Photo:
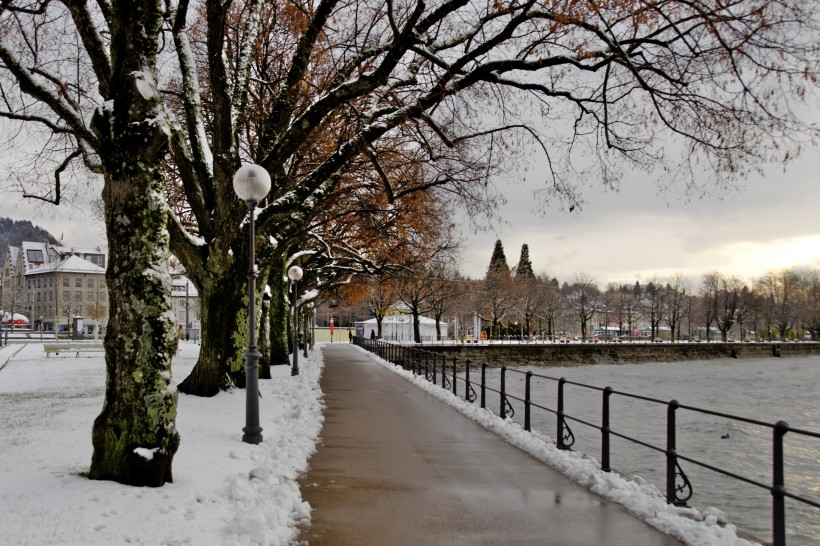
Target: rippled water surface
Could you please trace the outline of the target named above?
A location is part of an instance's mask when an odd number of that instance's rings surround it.
[[[771,423],[784,420],[793,428],[820,432],[820,360],[816,356],[756,359],[729,359],[702,361],[537,368],[526,368],[536,374],[602,387],[610,386],[616,390],[665,401],[676,399],[681,404]],[[676,412],[678,453],[768,486],[772,481],[772,428],[681,409]],[[734,525],[767,541],[771,540],[772,500],[769,490],[735,480],[682,460],[681,466],[691,482],[694,493],[688,504],[700,508],[714,506],[724,511]],[[614,394],[610,406],[612,430],[665,449],[667,406],[624,397]],[[784,441],[786,487],[789,492],[820,503],[820,440],[788,432]],[[611,467],[626,475],[639,475],[665,492],[665,454],[615,437],[611,441]],[[789,545],[820,544],[820,509],[786,499],[787,541]],[[601,423],[602,392],[567,384],[564,393],[565,413],[596,425]],[[575,437],[574,450],[585,452],[601,460],[600,432],[581,423],[569,421]],[[557,408],[557,381],[532,377],[532,402],[551,409]],[[556,418],[554,414],[533,407],[532,428],[555,438]],[[524,398],[524,374],[508,370],[506,377],[507,393],[520,399]],[[498,412],[498,394],[487,392],[487,406]],[[515,419],[523,423],[523,403],[510,399],[516,412]],[[497,383],[497,371],[488,382]]]

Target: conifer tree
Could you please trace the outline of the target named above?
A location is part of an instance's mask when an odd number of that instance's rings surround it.
[[[521,252],[518,264],[515,269],[516,277],[524,279],[534,279],[535,276],[529,256],[529,251],[528,246],[526,243],[522,245]]]
[[[495,245],[488,269],[488,273],[495,272],[500,272],[498,271],[509,273],[509,269],[501,240],[497,239]]]

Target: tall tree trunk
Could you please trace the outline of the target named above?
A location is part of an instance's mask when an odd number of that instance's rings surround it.
[[[213,396],[222,390],[245,385],[243,354],[247,347],[248,333],[247,281],[242,274],[234,269],[220,277],[210,277],[197,286],[200,295],[201,337],[201,346],[198,361],[188,376],[179,386],[179,390],[184,393],[199,396]]]
[[[110,300],[108,331],[105,339],[106,389],[103,407],[92,428],[93,451],[89,477],[140,486],[160,486],[172,480],[172,460],[180,442],[175,426],[178,395],[171,376],[171,363],[178,341],[170,299],[171,281],[168,269],[169,241],[162,175],[159,170],[168,148],[167,128],[162,109],[153,85],[157,46],[163,11],[160,2],[115,2],[112,20],[130,23],[116,26],[111,37],[112,63],[109,102],[95,113],[91,125],[101,144],[99,155],[104,164],[105,179],[103,197],[109,256],[106,278]]]
[[[261,355],[258,362],[260,379],[271,379],[270,362],[270,307],[271,307],[269,294],[263,289],[261,309],[257,342],[258,350]],[[266,275],[267,278],[262,278],[261,286],[264,287],[267,283],[270,277]]]
[[[271,294],[269,325],[270,323],[270,342],[269,359],[270,365],[288,365],[288,299],[287,282],[284,281],[285,256],[281,256],[271,261],[269,283]]]

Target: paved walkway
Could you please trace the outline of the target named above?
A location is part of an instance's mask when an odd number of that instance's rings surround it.
[[[299,480],[304,499],[313,507],[311,527],[303,530],[300,539],[313,546],[418,545],[680,545],[679,541],[660,533],[614,504],[595,495],[372,360],[349,344],[335,344],[324,347],[325,367],[321,383],[327,407],[318,452],[311,458],[309,472]]]

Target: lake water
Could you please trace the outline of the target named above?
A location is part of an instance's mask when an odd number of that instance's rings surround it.
[[[681,362],[525,368],[533,373],[601,387],[610,386],[616,390],[665,401],[676,399],[681,404],[771,423],[784,420],[793,428],[820,432],[820,357],[790,357],[757,359],[729,359]],[[681,409],[676,412],[678,453],[766,485],[772,483],[772,429]],[[685,461],[679,463],[692,484],[694,494],[687,504],[700,508],[714,506],[726,513],[732,523],[766,541],[771,540],[772,498],[769,491],[728,477]],[[666,406],[613,395],[610,402],[611,430],[666,449]],[[789,492],[820,503],[820,440],[788,432],[784,440],[786,488]],[[665,455],[623,439],[611,437],[611,468],[625,475],[639,475],[665,492]],[[820,544],[820,509],[788,499],[786,504],[787,544],[803,546]],[[602,392],[566,384],[564,394],[564,413],[597,425],[601,422]],[[573,450],[587,453],[600,461],[600,431],[569,420],[575,439]],[[557,382],[533,377],[531,390],[533,403],[555,410],[557,406]],[[533,407],[532,428],[551,437],[556,437],[556,416]],[[524,399],[524,375],[508,370],[506,379],[508,394]],[[487,391],[486,406],[498,414],[498,394]],[[516,412],[514,420],[523,423],[524,411],[522,402],[510,400]],[[488,370],[488,384],[497,385],[499,371]],[[480,380],[480,374],[473,372],[472,381]]]

